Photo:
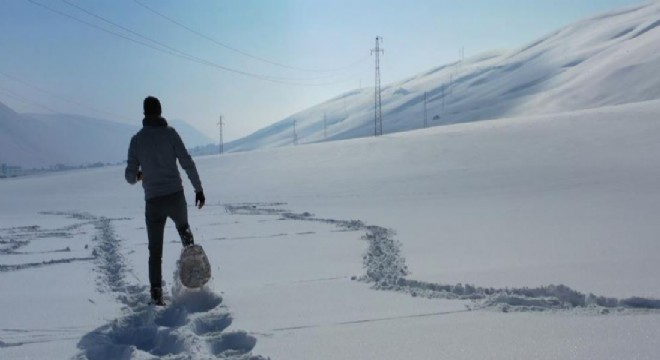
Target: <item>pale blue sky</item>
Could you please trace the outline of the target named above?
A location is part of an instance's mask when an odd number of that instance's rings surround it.
[[[383,37],[382,79],[384,84],[402,79],[457,59],[461,46],[467,57],[489,50],[517,48],[574,21],[603,12],[640,3],[635,0],[486,0],[214,0],[176,1],[138,0],[145,5],[194,30],[223,44],[258,58],[296,68],[320,70],[344,69],[338,72],[303,71],[281,67],[245,56],[192,33],[153,13],[132,0],[1,0],[0,5],[0,101],[20,112],[47,112],[76,113],[138,124],[142,117],[141,101],[147,94],[162,98],[164,117],[183,119],[217,140],[217,121],[220,114],[226,119],[225,140],[235,139],[344,92],[373,84],[373,58],[368,55],[377,34]],[[67,15],[161,49],[156,50],[84,24]],[[247,76],[218,68],[223,67],[258,76]],[[133,32],[115,27],[99,18],[104,18]],[[266,82],[260,75],[285,79]]]

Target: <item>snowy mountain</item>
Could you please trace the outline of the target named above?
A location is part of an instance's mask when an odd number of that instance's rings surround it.
[[[405,80],[390,84],[382,88],[383,133],[390,133],[424,127],[424,100],[426,92],[427,120],[428,126],[468,122],[505,117],[552,113],[643,101],[660,98],[660,79],[655,74],[660,73],[660,3],[655,2],[605,14],[574,23],[513,52],[492,52],[479,55],[460,62],[440,66]],[[293,115],[246,137],[225,145],[228,151],[238,151],[292,144],[294,120],[299,143],[306,143],[369,136],[374,134],[373,88],[365,88],[345,93],[323,103]]]
[[[217,145],[217,139],[214,140],[209,137],[190,125],[186,121],[179,119],[167,119],[169,125],[175,128],[181,137],[188,148],[191,148],[208,145],[215,142]]]
[[[32,132],[30,124],[22,116],[0,102],[0,163],[22,163],[28,160],[35,163],[45,160],[46,154],[46,149],[38,140],[36,135],[32,138],[28,138],[25,134]]]
[[[103,162],[115,163],[125,160],[128,144],[132,135],[138,131],[141,125],[139,119],[132,125],[78,115],[58,114],[19,114],[0,102],[0,163],[4,163],[26,167],[51,166],[56,164],[75,165]],[[175,127],[188,147],[193,147],[207,144],[213,141],[180,119],[175,120],[169,123]]]

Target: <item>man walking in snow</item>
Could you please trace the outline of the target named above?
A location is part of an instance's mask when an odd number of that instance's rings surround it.
[[[173,220],[180,236],[183,246],[190,246],[194,244],[193,234],[188,223],[187,204],[184,195],[182,181],[176,161],[177,159],[185,171],[195,190],[195,204],[200,210],[206,202],[202,186],[195,164],[178,133],[166,121],[161,115],[161,104],[157,98],[150,96],[143,101],[144,114],[143,127],[130,141],[125,177],[128,183],[133,184],[142,181],[146,200],[145,213],[149,247],[149,278],[153,303],[160,306],[165,305],[163,298],[161,266],[162,260],[164,228],[168,217]]]

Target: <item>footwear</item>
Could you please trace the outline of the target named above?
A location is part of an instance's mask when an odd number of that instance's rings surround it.
[[[163,299],[163,297],[162,288],[158,287],[153,287],[155,288],[151,288],[151,294],[152,304],[158,306],[165,306],[166,304]]]
[[[181,238],[182,243],[184,247],[186,247],[194,245],[194,238],[192,232],[191,233],[190,227],[186,227],[184,230],[180,230],[178,231]]]

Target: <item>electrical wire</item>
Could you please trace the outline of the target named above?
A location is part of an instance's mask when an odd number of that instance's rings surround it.
[[[118,114],[102,110],[81,102],[68,98],[62,96],[44,89],[35,85],[31,84],[24,80],[0,71],[0,75],[2,75],[12,80],[23,84],[24,85],[48,95],[73,104],[84,107],[97,113],[103,113],[115,117],[122,118],[123,116]]]
[[[134,0],[135,3],[152,13],[186,30],[217,45],[240,54],[249,58],[280,67],[288,69],[309,72],[338,72],[355,66],[363,61],[365,59],[361,59],[350,64],[336,69],[312,69],[292,66],[269,60],[246,52],[221,42],[190,27],[160,12],[138,0]]]
[[[62,113],[48,106],[47,106],[23,96],[16,93],[3,87],[0,87],[0,91],[1,91],[25,103],[45,109],[56,114],[58,114],[62,115]]]
[[[337,83],[342,81],[331,82],[327,83],[304,83],[305,79],[283,78],[270,76],[248,72],[232,68],[202,59],[170,47],[144,36],[139,36],[160,45],[161,47],[155,46],[146,42],[138,40],[108,29],[102,27],[90,22],[86,21],[33,0],[27,0],[28,2],[54,13],[112,35],[169,55],[200,64],[226,71],[261,80],[288,85],[303,86],[324,86]],[[116,26],[123,28],[120,25],[114,24]],[[69,6],[71,4],[65,1]],[[99,18],[101,16],[93,15]],[[133,31],[124,28],[127,31]],[[105,20],[109,23],[113,22]]]

